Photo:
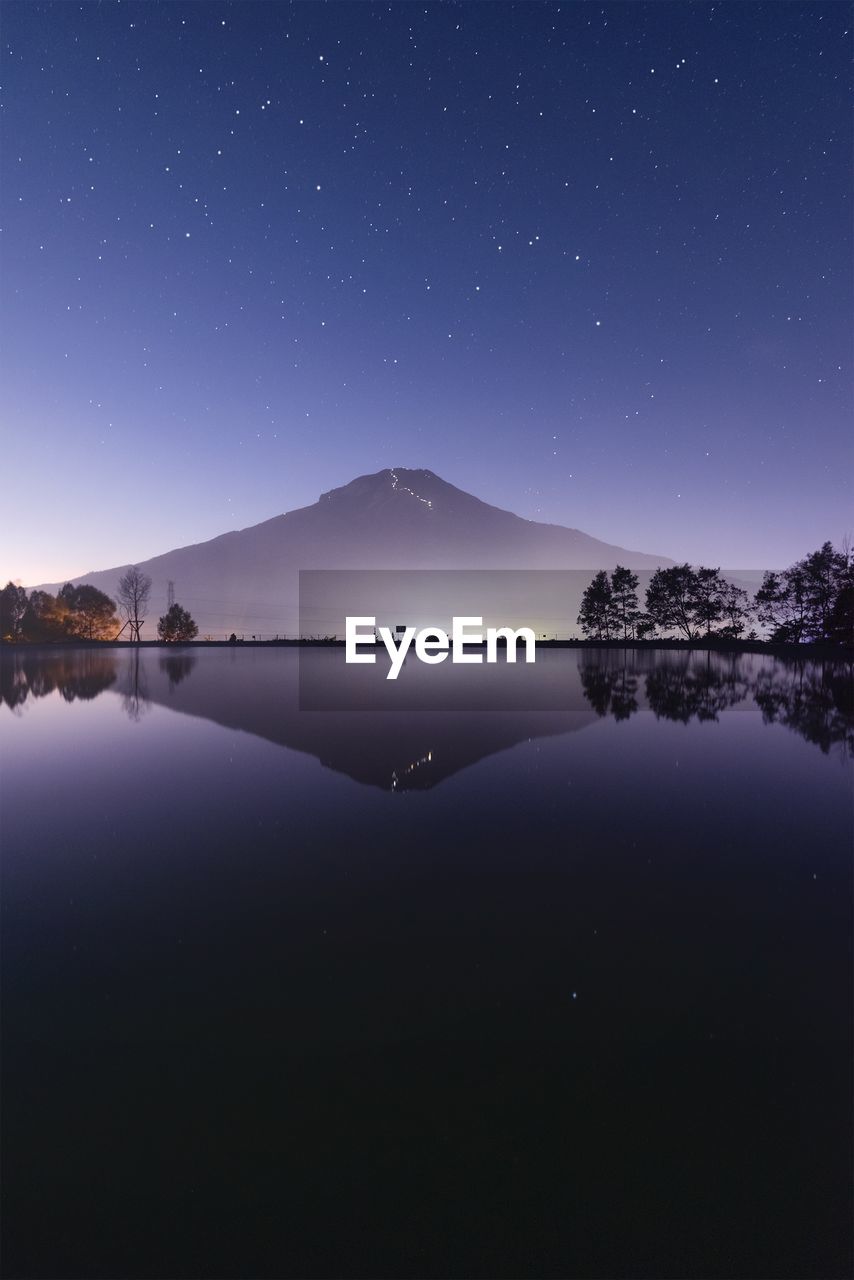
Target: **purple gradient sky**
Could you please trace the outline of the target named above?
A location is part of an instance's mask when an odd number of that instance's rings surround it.
[[[320,492],[386,466],[423,467],[495,504],[637,549],[728,566],[778,566],[852,530],[850,130],[846,109],[851,45],[845,4],[437,4],[17,3],[3,4],[3,312],[4,532],[0,576],[34,584],[139,559],[313,502]]]

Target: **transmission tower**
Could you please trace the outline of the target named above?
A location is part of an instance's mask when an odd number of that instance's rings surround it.
[[[173,580],[169,580],[168,585],[168,606],[170,610],[175,603],[175,586]]]

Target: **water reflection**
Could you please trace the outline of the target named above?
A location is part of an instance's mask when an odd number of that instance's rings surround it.
[[[838,1242],[850,1239],[851,1097],[851,777],[827,751],[852,742],[851,667],[680,652],[545,650],[534,665],[538,706],[486,710],[354,709],[339,651],[315,650],[306,658],[335,695],[327,711],[301,711],[296,650],[200,647],[187,651],[129,648],[0,654],[0,708],[3,943],[4,1188],[15,1244],[8,1275],[155,1276],[161,1241],[180,1229],[171,1275],[281,1275],[341,1275],[340,1259],[317,1251],[323,1239],[373,1242],[371,1275],[412,1275],[413,1232],[456,1231],[462,1203],[476,1227],[463,1275],[626,1275],[622,1258],[589,1267],[572,1254],[579,1227],[593,1250],[649,1221],[651,1237],[630,1236],[632,1252],[660,1275],[691,1274],[672,1253],[672,1226],[719,1247],[707,1274],[731,1276],[741,1241],[772,1242],[739,1275],[848,1275]],[[443,1241],[420,1272],[448,1275]],[[508,1255],[501,1225],[509,1219],[520,1249]],[[239,1223],[223,1256],[219,1227]],[[445,671],[424,669],[420,693]]]
[[[826,754],[838,743],[847,754],[854,754],[854,683],[851,666],[791,664],[760,673],[754,692],[755,701],[761,709],[764,723],[781,723],[816,745]]]
[[[117,678],[116,660],[113,655],[100,651],[80,650],[63,652],[58,654],[5,652],[0,661],[0,701],[13,710],[21,709],[28,700],[44,697],[56,691],[67,702],[93,699],[113,685]]]
[[[17,714],[32,700],[57,692],[64,701],[91,700],[107,690],[118,694],[127,718],[138,723],[152,704],[161,704],[314,756],[325,766],[365,783],[395,792],[427,789],[478,760],[526,740],[579,731],[604,716],[622,722],[647,709],[658,719],[681,723],[714,722],[731,707],[756,704],[766,724],[782,724],[827,753],[837,746],[847,753],[854,751],[854,679],[850,663],[787,661],[763,655],[719,654],[698,651],[594,650],[544,652],[537,662],[537,705],[490,711],[436,710],[423,706],[423,696],[399,710],[348,706],[349,673],[340,650],[214,650],[163,655],[154,649],[4,652],[0,660],[0,699]],[[316,679],[335,692],[328,711],[300,711],[298,698],[299,664],[314,663]],[[554,691],[554,709],[542,710],[544,691]],[[428,676],[441,679],[441,669],[432,668]],[[500,681],[501,669],[495,668],[490,678]]]
[[[845,662],[794,660],[751,655],[689,651],[649,651],[581,650],[579,673],[584,696],[598,716],[625,720],[646,706],[657,718],[683,723],[717,721],[722,712],[751,700],[760,708],[764,724],[783,724],[827,753],[838,744],[846,754],[854,752],[854,666]]]
[[[744,701],[750,693],[750,684],[738,667],[738,655],[732,655],[724,666],[707,662],[692,664],[687,653],[679,664],[666,663],[647,674],[645,684],[647,702],[657,718],[687,723],[694,719],[701,721],[717,721],[721,712]]]
[[[638,675],[627,667],[621,657],[617,663],[604,662],[584,663],[579,669],[583,691],[589,703],[601,718],[611,713],[616,721],[625,720],[638,710],[637,692],[638,688]]]
[[[119,689],[121,696],[123,709],[131,722],[137,722],[142,718],[150,703],[146,665],[145,661],[141,659],[141,650],[135,647],[128,655],[122,675],[122,679]]]
[[[160,659],[159,665],[161,671],[165,672],[169,680],[170,690],[175,688],[189,676],[195,667],[197,660],[192,654],[173,654]]]

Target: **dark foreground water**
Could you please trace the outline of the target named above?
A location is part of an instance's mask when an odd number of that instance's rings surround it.
[[[402,710],[379,688],[376,707],[350,707],[342,651],[248,650],[121,651],[4,655],[2,660],[2,1166],[4,1274],[10,1277],[572,1276],[577,1277],[844,1277],[852,1268],[852,669],[686,653],[547,652],[512,687],[496,667],[467,702],[457,668],[405,668],[417,697]],[[298,662],[328,699],[329,710],[298,711]]]

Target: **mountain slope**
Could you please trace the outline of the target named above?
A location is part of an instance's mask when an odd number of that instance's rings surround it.
[[[476,568],[587,569],[613,568],[618,562],[632,568],[652,568],[673,563],[664,557],[635,552],[597,540],[578,530],[531,521],[490,505],[444,481],[430,471],[397,468],[362,476],[321,496],[317,503],[199,544],[171,551],[139,564],[153,580],[148,623],[142,636],[154,637],[154,619],[165,611],[169,581],[174,581],[177,600],[192,612],[202,633],[297,634],[297,574],[301,568]],[[73,581],[90,583],[114,597],[124,566],[85,574]],[[46,584],[43,589],[54,591],[62,584]]]

